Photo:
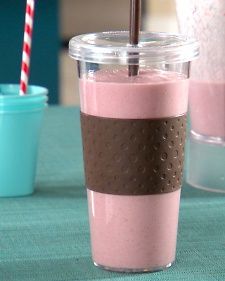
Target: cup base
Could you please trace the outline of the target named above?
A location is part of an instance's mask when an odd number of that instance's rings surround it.
[[[34,194],[34,191],[27,192],[21,193],[14,192],[10,193],[11,192],[7,193],[3,192],[0,191],[0,198],[13,198],[22,197],[26,197],[30,196]]]
[[[186,161],[187,161],[186,165],[187,169],[186,174],[186,182],[193,187],[199,189],[206,191],[217,193],[225,193],[225,172],[224,168],[225,164],[225,141],[221,144],[216,143],[211,141],[211,139],[199,139],[195,134],[191,133],[187,143],[188,151]]]
[[[93,262],[95,266],[108,271],[120,272],[129,273],[145,273],[156,272],[165,270],[169,268],[173,265],[174,262],[172,262],[164,266],[155,267],[143,268],[116,268],[108,266],[106,266],[99,264],[95,262]]]
[[[192,187],[198,189],[208,192],[217,193],[225,194],[225,188],[224,190],[220,189],[209,188],[206,186],[199,185],[190,181],[187,179],[187,183]]]

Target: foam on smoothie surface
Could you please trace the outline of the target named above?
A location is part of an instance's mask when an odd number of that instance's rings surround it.
[[[106,70],[101,70],[97,71],[89,72],[89,75],[88,80],[92,80],[96,82],[118,83],[138,83],[136,84],[147,83],[151,84],[154,83],[177,82],[177,80],[183,80],[187,78],[185,76],[181,74],[176,72],[162,71],[151,69],[143,69],[145,70],[140,69],[139,74],[140,75],[134,76],[128,76],[127,73],[127,69],[104,69]]]

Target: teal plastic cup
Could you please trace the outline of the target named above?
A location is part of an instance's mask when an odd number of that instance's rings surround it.
[[[47,96],[48,90],[45,88],[37,86],[28,86],[27,95],[19,96],[19,85],[9,84],[0,84],[0,197],[8,197],[25,196],[34,193],[34,186],[38,151],[38,147],[44,110],[47,104]]]

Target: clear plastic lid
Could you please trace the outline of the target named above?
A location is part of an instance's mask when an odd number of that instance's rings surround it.
[[[103,64],[127,64],[125,65],[134,64],[145,65],[149,63],[179,63],[191,61],[199,56],[199,44],[195,39],[189,38],[183,35],[166,33],[159,33],[141,32],[138,46],[133,46],[129,44],[129,31],[116,31],[114,32],[108,32],[85,34],[77,36],[71,39],[69,43],[69,55],[76,60]]]

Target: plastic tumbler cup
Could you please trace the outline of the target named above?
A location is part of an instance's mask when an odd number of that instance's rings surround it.
[[[175,260],[176,241],[180,195],[182,177],[188,92],[188,76],[190,63],[198,54],[198,44],[194,41],[181,36],[162,33],[141,33],[139,45],[135,47],[129,45],[129,32],[106,32],[101,33],[81,35],[71,39],[69,47],[70,56],[78,61],[79,82],[81,107],[81,120],[86,184],[88,197],[89,215],[93,261],[95,265],[110,270],[130,272],[155,271],[169,267]],[[139,64],[139,75],[128,77],[128,66],[134,67]]]
[[[187,182],[193,186],[207,190],[218,192],[225,192],[225,94],[225,13],[225,0],[176,0],[177,14],[180,31],[187,36],[193,36],[199,40],[201,50],[199,59],[193,63],[190,76],[190,96],[189,103],[191,122],[191,127],[187,163]]]
[[[0,197],[4,197],[25,196],[33,193],[36,167],[38,146],[40,131],[44,108],[46,107],[47,97],[47,89],[37,86],[32,86],[28,87],[28,93],[24,96],[19,96],[19,85],[5,84],[0,84],[0,130],[1,134],[0,143]]]

